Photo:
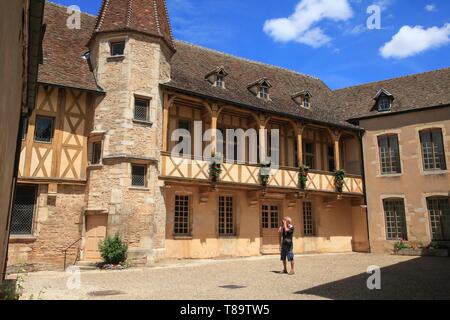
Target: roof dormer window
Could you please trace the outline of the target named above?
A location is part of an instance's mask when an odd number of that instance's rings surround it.
[[[268,99],[269,97],[269,87],[264,85],[261,85],[259,89],[259,97],[263,99]]]
[[[211,85],[215,87],[224,89],[225,87],[225,79],[228,74],[224,69],[223,67],[217,67],[206,75],[205,78]]]
[[[219,88],[224,88],[224,75],[220,74],[219,73],[216,77],[216,79],[215,86]]]
[[[257,97],[261,99],[268,100],[270,100],[270,89],[272,86],[269,81],[265,78],[263,78],[251,84],[247,87],[250,92],[251,92]]]
[[[378,112],[389,112],[391,109],[392,102],[394,99],[393,95],[386,90],[382,88],[378,92],[374,98],[374,99],[377,102],[372,110],[372,112],[375,108]]]
[[[309,109],[311,108],[311,99],[312,97],[309,91],[303,91],[293,95],[292,98],[298,105],[304,108]]]
[[[381,112],[389,111],[391,107],[391,102],[390,98],[386,96],[383,96],[379,98],[378,103],[378,111]]]

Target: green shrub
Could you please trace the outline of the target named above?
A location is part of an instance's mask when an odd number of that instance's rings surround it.
[[[104,262],[107,264],[116,264],[114,265],[120,264],[126,261],[127,255],[128,245],[122,240],[117,233],[114,237],[107,236],[109,237],[104,241],[99,244],[99,248]]]

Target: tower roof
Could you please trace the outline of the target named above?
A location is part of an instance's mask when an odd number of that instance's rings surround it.
[[[171,49],[175,50],[170,23],[165,2],[165,0],[103,0],[94,31],[93,36],[98,33],[118,31],[135,31],[157,37],[162,38]]]

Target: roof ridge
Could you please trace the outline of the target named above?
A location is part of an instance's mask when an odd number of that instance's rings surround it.
[[[334,92],[342,91],[359,87],[361,87],[369,85],[374,85],[378,83],[380,83],[380,84],[384,82],[391,81],[418,76],[432,73],[445,70],[450,69],[450,67],[446,67],[446,68],[437,69],[413,74],[410,74],[398,77],[386,78],[388,79],[374,81],[360,84],[342,88],[331,91]]]
[[[217,50],[198,45],[187,42],[183,40],[179,40],[175,39],[176,42],[179,42],[189,46],[197,48],[215,53],[225,56],[251,63],[261,65],[267,67],[276,69],[289,72],[295,74],[310,78],[315,80],[319,80],[321,82],[328,88],[328,86],[319,78],[303,73],[286,68],[265,63],[253,60],[247,58],[239,57],[239,56],[227,53]]]
[[[66,9],[70,7],[71,6],[68,6],[57,3],[47,0],[45,5],[52,5],[57,7]],[[97,16],[86,12],[82,11],[80,7],[80,13],[86,15],[96,18],[97,18]]]

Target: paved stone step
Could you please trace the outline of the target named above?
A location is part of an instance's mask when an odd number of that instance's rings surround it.
[[[96,270],[98,262],[86,261],[79,261],[74,265],[80,268],[80,270]]]

